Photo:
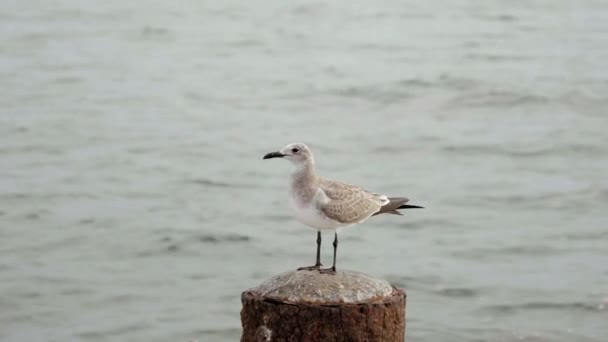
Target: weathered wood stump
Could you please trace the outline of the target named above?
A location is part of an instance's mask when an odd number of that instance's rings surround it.
[[[317,271],[294,271],[278,275],[253,288],[242,293],[242,303],[241,318],[243,329],[241,342],[296,341],[300,342],[333,341],[364,341],[403,342],[405,331],[405,307],[406,297],[404,292],[391,286],[388,282],[375,279],[362,273],[347,271],[339,271],[336,275],[322,274]]]

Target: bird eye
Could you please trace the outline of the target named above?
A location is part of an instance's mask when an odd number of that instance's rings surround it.
[[[291,152],[292,150],[292,153],[298,153],[299,151],[299,149],[297,148],[292,148]]]

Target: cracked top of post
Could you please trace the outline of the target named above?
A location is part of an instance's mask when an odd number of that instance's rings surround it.
[[[386,281],[376,279],[363,273],[351,271],[339,271],[335,274],[322,274],[315,270],[307,271],[302,270],[283,273],[276,276],[249,290],[254,295],[263,297],[267,299],[283,302],[324,304],[328,305],[342,303],[369,303],[378,302],[393,294],[394,288]]]

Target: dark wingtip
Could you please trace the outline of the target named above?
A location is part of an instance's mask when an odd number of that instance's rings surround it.
[[[417,208],[422,209],[425,207],[415,205],[411,205],[405,204],[400,206],[396,209],[410,209]]]

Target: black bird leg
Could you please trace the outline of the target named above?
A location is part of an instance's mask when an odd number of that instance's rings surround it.
[[[335,274],[336,272],[336,257],[338,242],[338,235],[336,231],[335,236],[335,238],[333,244],[334,249],[333,260],[333,264],[331,268],[324,269],[320,269],[321,274],[322,273],[331,274]]]
[[[297,269],[299,270],[319,270],[322,265],[320,261],[321,238],[321,233],[322,232],[318,231],[317,236],[317,241],[316,239],[317,245],[316,258],[316,262],[314,266],[305,267],[301,267]]]

